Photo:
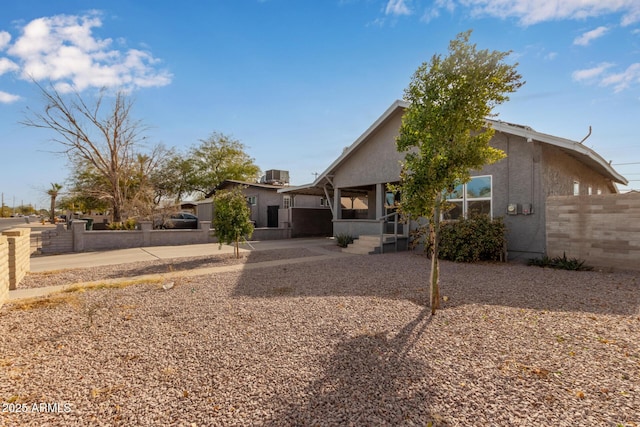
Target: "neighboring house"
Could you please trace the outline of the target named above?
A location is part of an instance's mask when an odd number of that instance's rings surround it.
[[[616,183],[627,184],[627,180],[591,149],[577,142],[537,132],[528,127],[492,120],[486,120],[496,131],[490,145],[504,151],[508,157],[478,171],[472,171],[472,180],[456,192],[458,197],[451,200],[456,207],[448,213],[448,218],[454,219],[473,211],[486,213],[493,217],[504,217],[508,232],[508,250],[510,258],[539,256],[545,253],[545,202],[549,195],[579,195],[618,193]],[[397,152],[395,140],[399,133],[403,113],[408,104],[403,101],[396,101],[311,184],[278,190],[283,195],[318,195],[329,201],[332,212],[334,236],[343,233],[356,237],[364,235],[380,235],[382,229],[380,218],[394,211],[393,202],[396,195],[386,193],[386,184],[398,183],[404,154]],[[346,218],[343,209],[333,208],[342,204],[343,197],[358,197],[368,200],[364,215]]]
[[[321,197],[305,195],[297,195],[281,194],[277,191],[284,188],[283,185],[278,185],[263,183],[255,183],[233,180],[224,180],[214,191],[226,190],[241,186],[246,197],[251,210],[251,218],[255,223],[255,227],[286,227],[286,225],[279,222],[279,210],[293,207],[318,208],[323,207]]]
[[[214,210],[212,197],[217,191],[228,190],[237,187],[241,187],[251,211],[251,218],[257,228],[289,228],[288,212],[292,207],[300,208],[329,210],[329,205],[321,196],[288,194],[281,194],[277,191],[288,186],[288,171],[268,170],[260,183],[235,180],[226,180],[221,183],[207,195],[208,198],[198,203],[196,209],[198,217],[202,220],[212,220]]]

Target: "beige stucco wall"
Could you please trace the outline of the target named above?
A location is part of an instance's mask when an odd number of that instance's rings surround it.
[[[398,181],[401,169],[400,162],[404,157],[405,153],[399,153],[396,148],[395,140],[399,133],[402,115],[402,110],[397,110],[362,144],[348,157],[336,172],[333,179],[334,185],[338,188],[354,187]]]
[[[580,185],[580,195],[588,195],[588,187],[592,187],[592,194],[597,195],[597,190],[601,190],[602,194],[610,194],[611,190],[608,181],[601,175],[556,147],[546,145],[542,147],[543,166],[543,178],[544,192],[546,196],[552,196],[573,195],[573,183],[576,179]]]
[[[606,268],[615,268],[640,270],[640,193],[617,194],[584,196],[552,196],[547,199],[546,214],[547,255],[551,257],[560,256],[566,253],[567,257],[585,260],[588,265]]]
[[[7,237],[0,235],[0,309],[4,303],[8,298],[9,288],[9,247]]]

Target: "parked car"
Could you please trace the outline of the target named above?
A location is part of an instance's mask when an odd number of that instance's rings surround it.
[[[160,228],[167,229],[198,229],[198,218],[194,215],[190,213],[184,212],[179,212],[181,213],[172,214],[167,218],[160,224]]]

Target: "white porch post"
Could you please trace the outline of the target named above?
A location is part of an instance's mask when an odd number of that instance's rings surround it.
[[[338,188],[334,188],[334,199],[333,208],[334,206],[333,213],[333,219],[336,220],[342,219],[341,198],[341,190]]]

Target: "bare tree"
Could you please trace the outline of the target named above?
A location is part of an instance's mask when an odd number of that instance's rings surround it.
[[[59,143],[63,149],[59,152],[66,154],[73,163],[81,162],[91,166],[97,175],[103,178],[106,185],[104,197],[110,202],[114,222],[122,222],[126,201],[126,188],[129,174],[136,159],[135,147],[141,142],[141,134],[146,128],[141,121],[135,120],[131,117],[132,102],[123,91],[116,92],[109,110],[103,105],[107,95],[106,89],[102,89],[93,103],[86,103],[77,91],[63,97],[54,87],[47,88],[35,82],[44,99],[44,107],[41,113],[29,109],[26,119],[21,123],[30,127],[52,130],[58,135],[52,141]]]

